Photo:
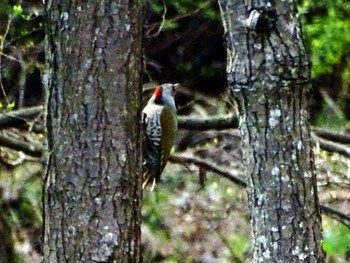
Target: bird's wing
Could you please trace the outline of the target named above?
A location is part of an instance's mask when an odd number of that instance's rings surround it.
[[[144,134],[143,145],[143,177],[144,175],[143,189],[148,184],[155,180],[159,176],[161,167],[160,165],[161,161],[161,136],[160,111],[148,111],[146,107],[143,112],[143,130]]]
[[[162,129],[161,132],[162,133],[161,140],[162,147],[161,160],[161,166],[159,175],[156,177],[156,181],[158,182],[160,178],[161,173],[165,167],[171,152],[172,147],[177,129],[177,121],[176,114],[173,113],[172,109],[168,108],[169,107],[164,107],[161,114],[160,119]]]

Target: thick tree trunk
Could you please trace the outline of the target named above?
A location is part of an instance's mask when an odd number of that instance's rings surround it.
[[[324,262],[321,241],[321,220],[318,203],[313,154],[309,129],[308,100],[307,96],[310,85],[310,65],[301,34],[300,25],[296,17],[296,9],[294,1],[257,1],[220,0],[219,2],[226,33],[228,60],[227,71],[230,89],[237,102],[240,115],[240,130],[242,134],[244,156],[248,177],[248,194],[253,235],[254,262],[281,262],[285,263],[306,262]]]
[[[142,0],[130,1],[76,1],[48,1],[47,8],[48,19],[47,32],[47,60],[50,68],[47,75],[48,99],[47,120],[49,155],[44,194],[44,262],[86,262],[138,262],[140,255],[140,221],[141,173],[140,127],[141,77],[142,58],[141,54]]]

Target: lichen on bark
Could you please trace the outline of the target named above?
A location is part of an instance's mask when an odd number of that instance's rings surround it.
[[[321,242],[321,218],[319,210],[311,139],[309,128],[308,101],[308,92],[310,88],[310,64],[308,55],[303,41],[300,24],[297,18],[294,1],[251,1],[219,0],[220,8],[226,35],[228,59],[227,64],[227,76],[230,90],[237,103],[240,115],[240,129],[242,137],[244,159],[247,170],[248,190],[248,200],[251,213],[251,221],[253,233],[254,262],[323,262],[323,254]]]

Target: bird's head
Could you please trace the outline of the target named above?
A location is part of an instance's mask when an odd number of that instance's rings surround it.
[[[175,101],[174,99],[176,92],[176,88],[179,84],[178,83],[174,84],[170,83],[166,83],[161,85],[156,88],[153,96],[154,102],[157,104],[166,105],[174,109],[176,109]]]

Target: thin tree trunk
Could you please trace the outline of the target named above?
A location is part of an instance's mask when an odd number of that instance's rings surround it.
[[[310,65],[303,41],[299,23],[296,17],[296,9],[294,1],[257,1],[219,0],[222,17],[226,33],[228,59],[227,72],[230,89],[237,102],[240,115],[240,129],[242,136],[244,157],[248,178],[248,195],[253,235],[254,262],[279,262],[283,263],[308,262],[324,262],[321,241],[321,217],[319,212],[314,163],[309,126],[308,101],[308,91],[310,87]]]
[[[142,57],[141,52],[142,0],[130,1],[82,1],[48,1],[46,6],[48,15],[47,34],[47,59],[50,68],[46,77],[48,92],[47,122],[49,155],[44,194],[44,262],[86,262],[138,262],[140,257],[140,228],[141,166],[140,133],[141,73]]]

